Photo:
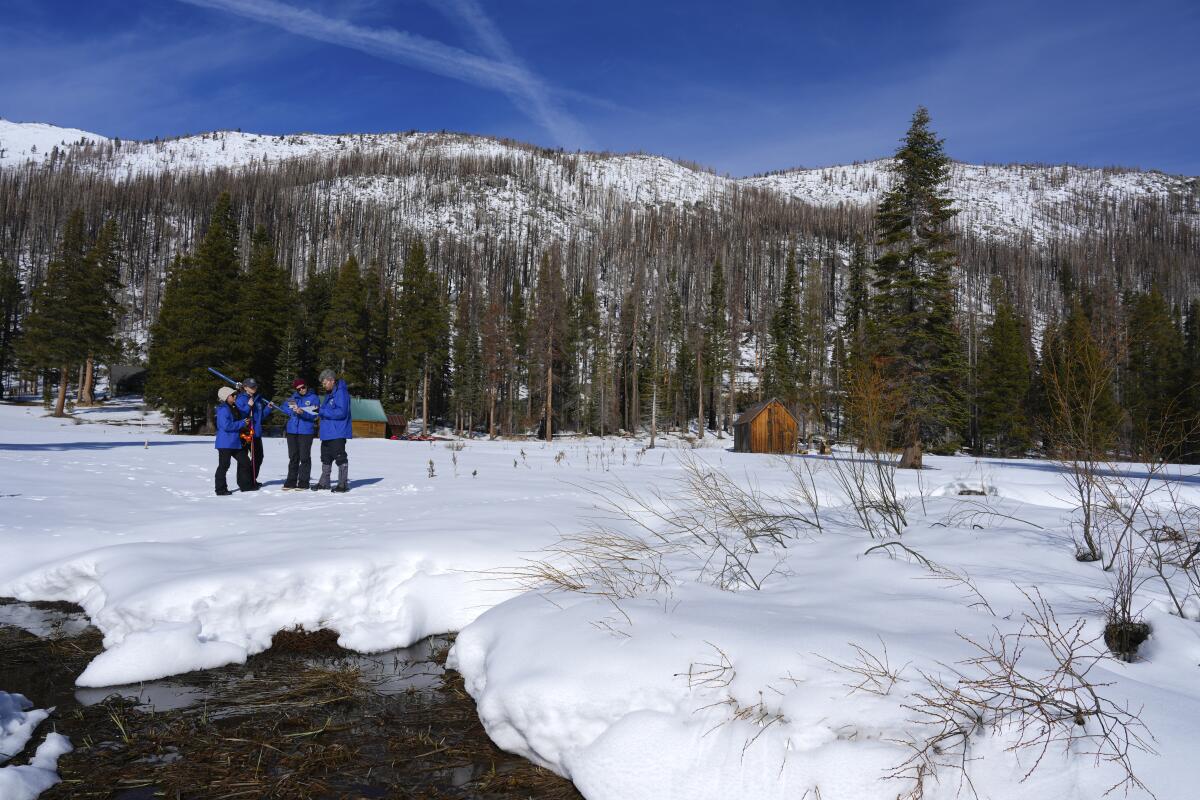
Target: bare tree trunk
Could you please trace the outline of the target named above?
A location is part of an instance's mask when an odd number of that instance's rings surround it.
[[[488,393],[488,411],[489,421],[488,425],[489,433],[489,439],[494,440],[496,436],[495,409],[496,403],[495,392],[495,388],[489,388]]]
[[[697,369],[696,373],[698,392],[698,438],[703,440],[705,431],[704,412],[704,386],[701,355],[698,348],[697,355]]]
[[[65,365],[60,368],[60,377],[55,407],[52,415],[56,417],[61,417],[65,416],[65,406],[66,392],[68,380],[68,369]]]
[[[905,445],[902,454],[898,467],[901,469],[922,469],[922,443],[918,437],[915,440]]]
[[[428,435],[428,397],[429,375],[428,363],[426,364],[423,371],[422,386],[422,436]]]
[[[79,404],[84,405],[91,406],[95,404],[93,388],[94,382],[94,357],[90,354],[86,361],[84,373],[84,378],[80,392]]]
[[[553,411],[552,394],[553,365],[552,354],[552,349],[548,349],[547,356],[546,388],[545,407],[546,442],[552,442],[552,415]]]

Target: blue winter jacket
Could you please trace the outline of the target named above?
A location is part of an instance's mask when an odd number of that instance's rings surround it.
[[[347,387],[344,381],[338,380],[332,392],[325,396],[319,410],[320,424],[319,435],[321,440],[352,439],[352,425],[350,395]]]
[[[216,428],[215,449],[241,449],[243,444],[240,438],[240,434],[246,423],[246,419],[238,414],[226,403],[220,403],[216,409]]]
[[[254,404],[254,432],[255,438],[262,438],[263,422],[273,411],[265,397],[259,393]],[[236,396],[236,402],[243,415],[248,415],[250,410],[249,397],[245,392],[239,392]]]
[[[286,427],[286,433],[295,434],[312,435],[315,431],[315,420],[321,402],[314,390],[310,390],[305,394],[300,394],[297,390],[293,393],[289,400],[283,404],[283,409],[289,416]],[[290,403],[294,403],[302,410],[298,413],[291,412]]]

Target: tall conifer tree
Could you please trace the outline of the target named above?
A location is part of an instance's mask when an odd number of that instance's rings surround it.
[[[24,304],[24,290],[15,267],[9,262],[0,257],[0,397],[4,397],[6,386],[4,381],[13,369],[15,360],[15,345],[20,333],[21,314]]]
[[[295,293],[288,272],[278,265],[274,246],[266,227],[259,225],[253,233],[246,276],[242,282],[244,288],[238,297],[238,312],[243,339],[249,346],[247,357],[247,372],[258,381],[265,391],[270,391],[278,384],[275,373],[280,351],[291,324],[296,305]]]
[[[794,251],[790,249],[786,263],[784,281],[780,291],[779,303],[772,317],[769,329],[770,341],[766,369],[764,373],[764,400],[775,397],[792,409],[793,413],[798,412],[801,357],[797,350],[800,340],[800,314],[795,257]]]
[[[1185,341],[1159,289],[1155,285],[1149,292],[1134,296],[1128,303],[1126,358],[1122,376],[1122,396],[1131,421],[1132,450],[1136,454],[1172,456],[1183,425],[1183,374],[1188,366],[1184,360]]]
[[[923,106],[914,113],[911,125],[894,157],[892,185],[880,201],[876,219],[881,255],[875,260],[875,296],[873,300],[873,346],[884,367],[886,379],[899,388],[904,401],[897,433],[905,450],[899,466],[920,468],[924,443],[938,443],[963,424],[966,412],[963,393],[962,356],[955,326],[953,288],[949,272],[953,253],[948,248],[947,222],[955,215],[951,200],[940,193],[948,175],[949,160],[943,150],[943,142],[930,130],[930,116]]]
[[[27,319],[24,334],[19,344],[20,359],[29,369],[58,372],[58,392],[53,411],[54,416],[64,416],[66,393],[71,368],[83,363],[89,352],[89,340],[86,335],[91,324],[90,311],[93,297],[89,287],[93,274],[89,260],[83,214],[77,210],[70,215],[65,224],[57,255],[48,265],[44,279],[34,290],[32,309]]]
[[[999,455],[1006,456],[1021,453],[1030,443],[1029,415],[1026,404],[1030,391],[1031,371],[1025,337],[1020,320],[999,278],[992,283],[992,303],[995,310],[991,323],[984,334],[983,350],[979,368],[980,397],[978,402],[980,431],[983,438],[993,446]]]
[[[334,369],[346,382],[352,393],[361,393],[365,386],[365,365],[367,318],[366,294],[357,259],[351,254],[340,268],[331,293],[329,314],[326,319],[319,360],[322,365]]]
[[[208,228],[194,255],[176,260],[169,274],[158,317],[151,329],[147,395],[161,401],[172,413],[177,425],[185,415],[194,419],[203,412],[210,428],[214,405],[214,379],[207,369],[210,365],[232,375],[244,373],[252,344],[244,340],[242,327],[236,315],[239,292],[244,290],[240,273],[237,243],[238,231],[230,196],[224,192],[216,202]]]
[[[728,323],[726,285],[722,263],[719,257],[713,263],[708,297],[706,323],[704,327],[704,345],[703,366],[708,397],[709,427],[717,429],[717,413],[721,397],[721,385],[726,372],[730,368],[728,350]],[[721,433],[718,429],[718,438]]]

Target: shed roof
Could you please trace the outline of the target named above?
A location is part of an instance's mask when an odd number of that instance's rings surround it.
[[[355,421],[388,422],[380,401],[376,399],[356,398],[351,398],[351,419]]]
[[[735,421],[735,425],[746,424],[751,422],[773,403],[778,403],[783,410],[794,420],[795,419],[789,409],[776,398],[771,398],[751,406],[741,412]]]

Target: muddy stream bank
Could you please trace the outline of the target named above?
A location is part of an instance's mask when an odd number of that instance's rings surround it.
[[[75,750],[58,761],[62,783],[42,795],[42,799],[83,798],[146,800],[153,798],[457,798],[583,800],[570,782],[494,746],[487,737],[457,673],[443,669],[451,637],[433,637],[404,650],[368,656],[341,650],[332,631],[277,633],[271,648],[242,664],[123,687],[76,689],[74,680],[102,647],[100,634],[77,607],[61,603],[21,603],[0,598],[0,690],[26,695],[39,708],[56,708],[14,763],[25,763],[46,732],[54,729],[70,738]]]

